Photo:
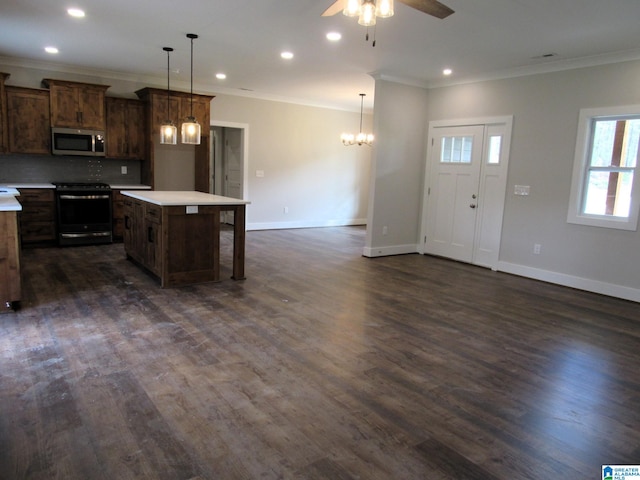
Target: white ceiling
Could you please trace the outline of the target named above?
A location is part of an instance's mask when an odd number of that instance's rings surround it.
[[[194,92],[199,93],[230,93],[359,111],[361,92],[367,94],[365,108],[372,108],[374,85],[373,73],[412,84],[427,86],[640,58],[640,0],[441,0],[456,12],[442,21],[396,2],[395,17],[378,20],[375,47],[364,39],[366,29],[345,16],[320,17],[333,0],[72,0],[0,0],[0,57],[6,63],[24,64],[59,63],[55,68],[86,71],[107,70],[113,78],[134,78],[166,86],[166,54],[161,48],[168,45],[176,50],[171,55],[172,87],[190,88],[190,46],[186,33],[199,34],[194,43]],[[70,5],[85,9],[87,16],[80,20],[69,17],[65,11]],[[331,30],[342,33],[342,41],[331,44],[324,36]],[[292,61],[283,61],[278,54],[285,49],[296,54]],[[58,46],[60,53],[52,57],[43,50],[46,45]],[[442,68],[451,67],[454,75],[443,81]],[[226,72],[227,80],[216,80],[215,72]],[[540,56],[552,53],[557,56],[546,58]]]

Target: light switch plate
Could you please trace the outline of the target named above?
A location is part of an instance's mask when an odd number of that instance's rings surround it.
[[[526,185],[515,185],[514,194],[517,195],[524,196],[528,196],[530,192],[530,186]]]
[[[186,214],[197,214],[198,212],[198,206],[196,205],[194,206],[186,206]]]

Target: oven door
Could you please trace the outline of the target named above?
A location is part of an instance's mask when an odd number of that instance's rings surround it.
[[[110,192],[91,193],[85,192],[57,192],[57,199],[58,235],[60,245],[77,245],[103,243],[112,243],[112,205]]]

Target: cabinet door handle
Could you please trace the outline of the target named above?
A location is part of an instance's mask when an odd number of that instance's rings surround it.
[[[130,230],[130,217],[126,216],[124,218],[124,223],[125,229]]]
[[[154,243],[153,232],[153,227],[149,226],[151,227],[148,227],[148,242],[150,243]]]

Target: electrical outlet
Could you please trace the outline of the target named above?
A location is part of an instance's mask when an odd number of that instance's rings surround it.
[[[289,209],[286,205],[283,209],[283,213],[286,214],[288,214],[289,213]]]
[[[541,252],[541,244],[534,244],[533,249],[533,253],[537,255],[539,255]]]
[[[121,166],[121,174],[125,175],[126,174],[128,173],[128,169],[127,166]]]

